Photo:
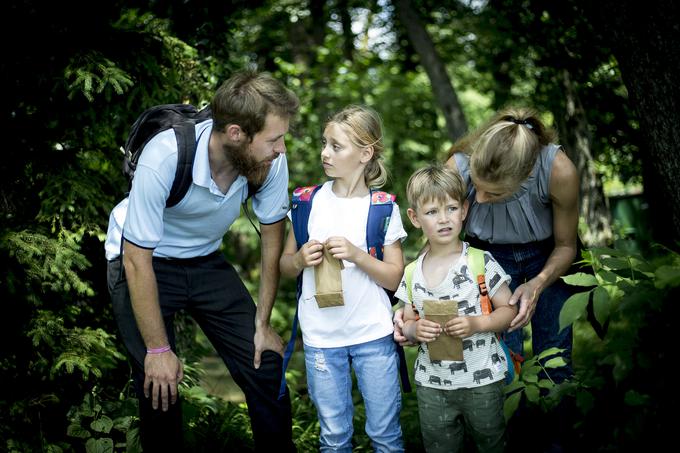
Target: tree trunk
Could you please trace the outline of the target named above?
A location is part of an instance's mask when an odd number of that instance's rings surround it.
[[[596,171],[592,154],[592,138],[589,131],[585,112],[568,71],[564,68],[559,76],[562,82],[564,104],[558,107],[556,118],[557,127],[562,145],[579,172],[580,180],[580,216],[584,221],[586,230],[582,232],[581,238],[585,245],[590,247],[606,245],[612,241],[611,220],[611,215],[608,201],[604,194],[601,178]]]
[[[593,4],[605,39],[609,40],[614,54],[620,65],[622,77],[627,88],[631,104],[637,112],[644,149],[643,171],[645,196],[649,203],[651,214],[652,232],[656,240],[678,250],[680,246],[680,155],[678,151],[680,144],[680,30],[678,23],[680,7],[674,0],[660,0],[645,3],[604,0]]]
[[[342,27],[343,43],[343,55],[346,60],[353,61],[354,35],[351,28],[352,20],[349,10],[348,0],[338,0],[337,10],[340,17]]]
[[[447,72],[444,64],[436,50],[434,44],[413,8],[409,0],[392,0],[398,17],[406,29],[413,46],[420,57],[421,63],[428,74],[436,101],[442,110],[446,121],[448,137],[454,142],[466,133],[468,126],[456,93]]]

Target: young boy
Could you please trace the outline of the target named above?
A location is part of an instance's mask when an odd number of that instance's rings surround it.
[[[415,365],[415,377],[421,429],[425,448],[429,453],[462,451],[465,432],[471,437],[480,452],[503,451],[505,424],[503,412],[503,384],[508,365],[503,351],[494,332],[504,332],[517,312],[517,307],[508,305],[511,294],[508,284],[510,278],[488,252],[484,253],[486,285],[494,308],[490,315],[482,315],[476,278],[470,271],[467,259],[468,245],[459,238],[467,210],[465,186],[460,176],[450,169],[440,166],[429,166],[416,171],[410,178],[407,187],[407,195],[410,206],[407,213],[414,226],[422,230],[429,243],[428,249],[419,257],[412,276],[411,301],[403,278],[395,296],[405,301],[403,333],[410,341],[419,344],[419,353]],[[462,338],[464,361],[430,361],[427,345],[441,335],[447,335]],[[448,321],[442,329],[439,324],[425,319],[427,315],[423,307],[425,300],[449,300],[458,302],[458,316]]]

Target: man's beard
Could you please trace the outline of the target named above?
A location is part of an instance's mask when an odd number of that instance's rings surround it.
[[[240,145],[223,144],[223,148],[227,158],[237,171],[241,175],[245,176],[250,183],[257,185],[262,185],[267,177],[271,166],[269,161],[258,161],[250,154],[247,143]]]

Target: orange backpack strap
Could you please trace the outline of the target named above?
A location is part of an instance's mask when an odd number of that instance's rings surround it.
[[[479,288],[480,296],[480,303],[482,311],[482,314],[487,315],[491,314],[492,310],[491,302],[489,297],[485,280],[485,271],[484,252],[480,249],[472,247],[468,247],[468,262],[471,272],[476,279]]]

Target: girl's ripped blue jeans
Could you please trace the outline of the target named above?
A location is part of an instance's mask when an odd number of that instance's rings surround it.
[[[309,393],[318,413],[320,424],[320,452],[352,452],[353,420],[352,383],[351,368],[355,373],[359,389],[365,406],[366,418],[365,432],[371,438],[375,452],[400,452],[404,451],[399,415],[401,407],[401,393],[398,369],[398,358],[392,335],[368,342],[350,346],[334,348],[316,348],[304,344],[306,370]]]
[[[532,351],[535,355],[550,348],[555,347],[566,350],[561,355],[567,362],[567,366],[550,369],[550,378],[558,384],[574,375],[571,363],[572,339],[572,330],[570,326],[559,332],[559,314],[566,300],[573,294],[573,290],[560,278],[542,292],[536,305],[536,310],[530,322],[531,326]],[[538,275],[543,268],[554,247],[554,242],[552,238],[543,241],[525,244],[494,244],[478,241],[474,238],[465,238],[472,246],[490,252],[503,268],[511,277],[510,289],[514,292],[517,287]],[[520,329],[503,335],[506,343],[512,351],[523,354],[524,331]]]

